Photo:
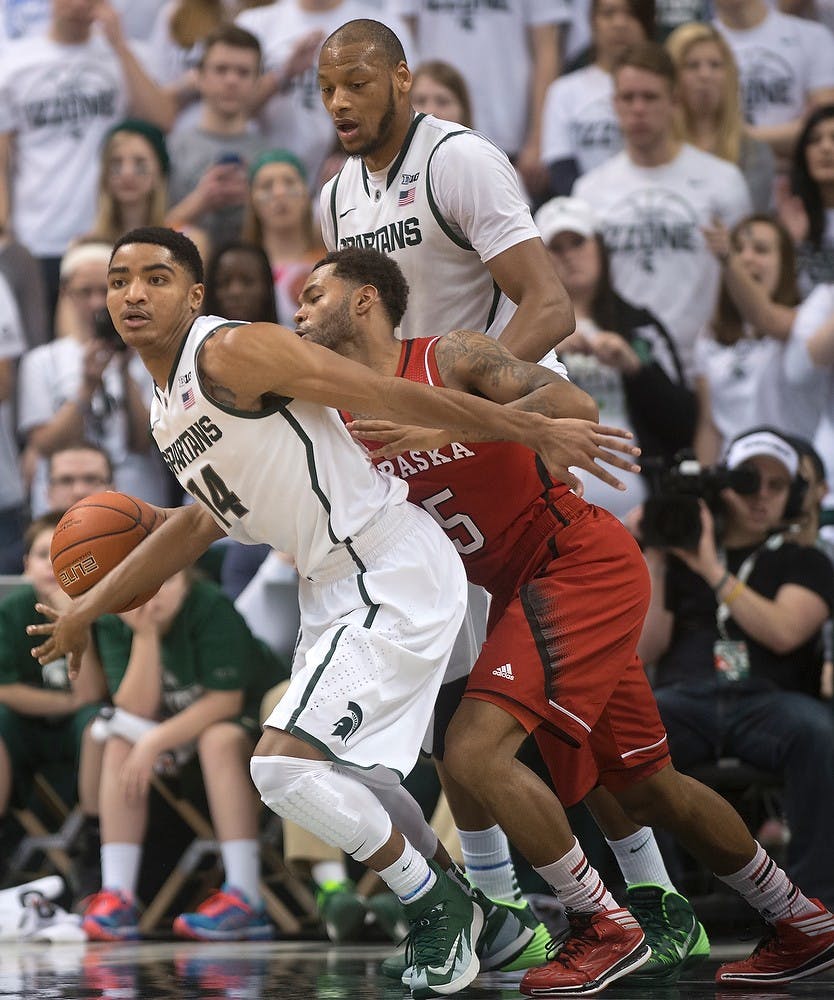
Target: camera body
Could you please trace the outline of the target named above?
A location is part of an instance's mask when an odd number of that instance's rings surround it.
[[[94,334],[96,338],[116,351],[124,351],[127,347],[115,327],[109,312],[106,308],[102,308],[95,313],[94,318]]]
[[[723,514],[722,491],[729,488],[740,494],[749,495],[759,491],[759,474],[754,468],[742,466],[732,469],[722,466],[704,467],[692,456],[679,456],[672,467],[659,474],[656,491],[644,504],[641,526],[641,539],[644,545],[661,548],[678,548],[696,552],[701,537],[700,500],[705,501],[715,519],[716,535],[720,537]]]

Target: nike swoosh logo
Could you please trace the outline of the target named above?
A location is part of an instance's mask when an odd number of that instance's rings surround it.
[[[339,214],[339,219],[343,218],[344,217],[351,212],[356,210],[356,207],[352,207],[343,212]]]
[[[427,971],[435,975],[445,975],[450,971],[456,959],[460,944],[462,932],[459,932],[453,943],[447,959],[441,967],[437,967],[427,966]]]
[[[636,847],[629,850],[629,853],[636,853],[640,851],[644,847],[648,844],[652,837],[647,837],[641,844]]]

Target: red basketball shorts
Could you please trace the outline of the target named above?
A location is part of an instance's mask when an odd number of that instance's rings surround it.
[[[540,546],[505,605],[497,602],[486,641],[471,673],[465,696],[491,702],[514,716],[529,734],[534,732],[562,803],[574,804],[599,782],[615,790],[661,769],[670,762],[665,732],[655,701],[636,650],[650,596],[649,576],[639,547],[619,521],[603,509],[565,497],[557,505],[570,523],[561,526],[554,517],[554,533]]]

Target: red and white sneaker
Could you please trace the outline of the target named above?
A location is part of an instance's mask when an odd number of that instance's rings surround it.
[[[602,991],[606,986],[643,965],[651,957],[651,949],[638,922],[626,908],[592,914],[573,914],[569,916],[570,934],[561,944],[561,950],[547,965],[529,970],[522,979],[519,988],[522,994],[532,997],[543,997],[567,995],[591,995]]]
[[[819,912],[776,921],[748,959],[719,966],[715,979],[717,984],[732,987],[745,987],[751,985],[777,985],[813,975],[834,966],[834,915],[817,900],[810,901],[819,907]]]

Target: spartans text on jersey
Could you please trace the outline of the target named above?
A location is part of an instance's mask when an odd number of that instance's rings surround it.
[[[208,416],[202,416],[180,433],[170,446],[162,452],[163,458],[172,473],[176,474],[186,468],[195,458],[204,453],[222,438],[222,432]]]

